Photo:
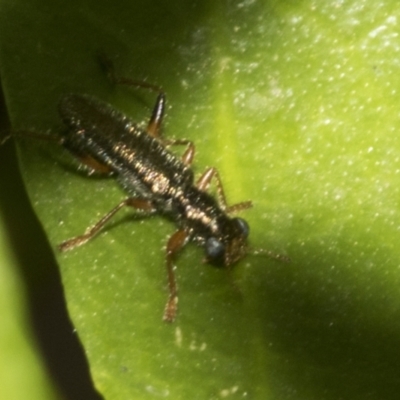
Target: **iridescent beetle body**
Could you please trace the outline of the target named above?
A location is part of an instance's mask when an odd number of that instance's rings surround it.
[[[164,315],[164,320],[171,321],[175,319],[177,304],[177,288],[174,273],[173,260],[177,252],[189,241],[193,241],[205,248],[207,262],[219,266],[229,267],[246,255],[249,227],[244,219],[230,217],[230,213],[251,207],[251,202],[243,202],[230,207],[226,206],[224,194],[218,173],[215,168],[208,168],[196,183],[190,166],[195,152],[195,146],[188,140],[166,140],[159,134],[165,106],[165,94],[159,89],[150,85],[124,79],[123,83],[146,87],[159,92],[157,100],[147,129],[141,128],[126,116],[109,105],[91,96],[76,94],[70,94],[63,97],[59,105],[60,114],[67,128],[60,138],[60,144],[91,169],[114,175],[130,196],[119,204],[83,235],[65,241],[59,247],[62,252],[83,244],[92,238],[115,213],[124,206],[130,206],[149,214],[159,213],[174,221],[179,228],[170,238],[167,244],[166,255],[169,289],[169,296]],[[186,145],[187,147],[181,159],[169,150],[169,145]],[[216,178],[218,200],[207,192],[213,178]]]
[[[117,78],[109,61],[104,59],[110,77],[114,83],[146,88],[158,93],[157,99],[147,126],[143,128],[136,124],[129,118],[109,105],[89,95],[71,94],[64,96],[59,103],[59,113],[65,125],[64,131],[58,136],[29,133],[14,133],[7,137],[22,136],[55,141],[65,148],[83,164],[93,171],[114,176],[129,195],[83,234],[65,241],[58,246],[60,251],[67,251],[83,244],[92,239],[119,210],[127,206],[132,207],[146,214],[162,214],[176,223],[177,229],[168,240],[166,247],[166,265],[168,280],[169,295],[164,314],[164,321],[171,322],[175,319],[177,311],[177,286],[174,271],[174,260],[177,254],[189,241],[193,241],[204,248],[207,262],[214,265],[228,268],[244,257],[249,251],[247,241],[250,228],[244,219],[230,216],[234,213],[252,207],[249,201],[227,206],[221,181],[217,169],[210,167],[196,181],[191,166],[195,152],[195,147],[191,141],[184,139],[166,139],[160,135],[166,100],[164,92],[157,86],[124,78]],[[180,158],[168,149],[173,145],[185,145],[186,149]],[[286,262],[288,258],[261,250],[252,251],[253,254],[264,253]],[[213,179],[216,184],[216,198],[207,192]]]

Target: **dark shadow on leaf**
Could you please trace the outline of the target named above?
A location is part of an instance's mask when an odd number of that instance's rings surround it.
[[[43,231],[33,212],[22,183],[16,160],[13,144],[8,143],[0,148],[2,165],[8,168],[0,168],[0,185],[5,195],[0,196],[0,208],[9,233],[9,240],[17,258],[21,276],[24,281],[32,326],[37,342],[49,374],[54,381],[64,398],[74,400],[99,400],[103,398],[94,390],[89,373],[88,364],[82,347],[68,316],[58,267]],[[1,98],[0,111],[4,111],[4,104]],[[6,123],[2,121],[1,127]]]
[[[358,297],[360,291],[350,284],[346,287],[346,267],[334,253],[327,256],[328,250],[316,248],[308,253],[313,255],[313,260],[308,260],[307,265],[296,265],[295,258],[292,264],[265,269],[261,280],[260,275],[251,278],[252,288],[261,297],[257,300],[259,316],[264,320],[265,337],[268,342],[266,346],[281,357],[281,362],[273,362],[273,370],[266,370],[266,379],[271,382],[276,398],[292,398],[293,393],[297,393],[293,398],[310,398],[308,393],[319,394],[318,399],[336,400],[350,398],[355,399],[396,400],[400,389],[400,381],[397,374],[400,369],[400,351],[399,347],[400,327],[398,315],[387,321],[382,317],[385,313],[385,307],[383,303],[371,301],[371,308],[365,309],[364,299]],[[333,272],[330,267],[332,262],[340,272]],[[315,275],[311,272],[307,273],[307,269],[325,273]],[[338,279],[336,273],[343,275]]]

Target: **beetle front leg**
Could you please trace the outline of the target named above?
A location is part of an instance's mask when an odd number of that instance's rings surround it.
[[[177,231],[169,238],[166,249],[166,263],[168,282],[169,295],[167,303],[164,311],[163,320],[167,322],[173,322],[175,319],[177,311],[178,297],[177,293],[178,293],[176,280],[174,270],[174,264],[173,264],[176,254],[182,249],[189,239],[189,235],[187,231],[183,229]]]

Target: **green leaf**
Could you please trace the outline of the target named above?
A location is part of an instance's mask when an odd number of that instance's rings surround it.
[[[26,290],[19,273],[20,263],[13,253],[11,244],[7,236],[5,220],[2,210],[0,210],[0,313],[1,317],[0,340],[0,398],[12,400],[33,399],[52,400],[58,398],[45,372],[28,320],[28,309],[26,295]],[[3,173],[0,173],[0,181],[3,182]],[[4,191],[1,196],[4,197]]]
[[[251,245],[289,255],[293,262],[285,264],[251,254],[230,274],[202,264],[202,250],[188,245],[176,263],[180,297],[178,321],[170,326],[160,321],[167,294],[163,246],[175,227],[158,217],[139,221],[131,210],[123,211],[90,243],[66,254],[58,254],[69,311],[87,353],[96,387],[108,399],[169,397],[176,399],[252,398],[259,399],[395,399],[399,390],[398,338],[400,334],[399,255],[399,144],[398,79],[400,6],[394,1],[338,1],[325,3],[257,0],[204,2],[108,1],[3,1],[1,7],[1,72],[13,128],[56,132],[63,127],[57,115],[57,101],[67,92],[87,92],[113,104],[136,120],[145,122],[154,99],[151,93],[112,87],[95,61],[98,50],[109,55],[121,75],[162,85],[168,95],[169,107],[165,127],[166,136],[194,140],[197,152],[194,170],[199,173],[211,164],[219,169],[229,203],[252,199],[254,208],[242,214],[251,224]],[[82,233],[125,197],[123,190],[112,180],[89,177],[76,169],[70,158],[53,144],[19,140],[23,174],[34,206],[54,247],[67,238]]]

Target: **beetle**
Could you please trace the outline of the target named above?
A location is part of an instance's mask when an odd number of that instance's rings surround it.
[[[192,241],[203,247],[205,252],[205,261],[213,265],[229,268],[243,258],[248,252],[249,224],[243,219],[232,214],[252,207],[251,201],[245,201],[228,207],[220,176],[216,168],[210,167],[196,180],[191,166],[195,153],[195,147],[192,141],[184,139],[165,139],[161,133],[161,127],[165,112],[166,95],[160,87],[144,82],[117,77],[111,63],[103,60],[109,76],[113,82],[148,89],[158,94],[147,127],[143,128],[112,106],[92,96],[85,94],[67,94],[60,99],[58,111],[66,128],[51,140],[55,140],[90,170],[114,176],[127,193],[127,197],[82,234],[62,242],[57,248],[62,252],[70,250],[82,245],[94,237],[113,216],[124,207],[131,207],[148,215],[160,214],[175,222],[177,228],[167,241],[165,259],[169,293],[163,316],[164,321],[171,322],[175,320],[177,312],[178,292],[174,269],[174,262],[178,253],[188,242]],[[182,145],[186,147],[181,157],[176,156],[169,148],[174,145]],[[216,184],[216,197],[208,193],[212,181]],[[49,139],[49,135],[30,135],[46,139]],[[286,257],[271,255],[276,258],[283,259]]]

